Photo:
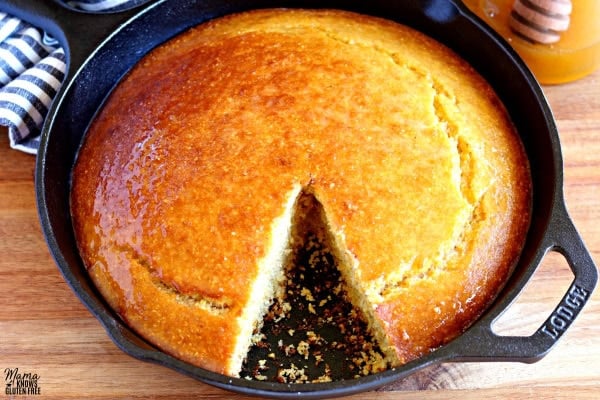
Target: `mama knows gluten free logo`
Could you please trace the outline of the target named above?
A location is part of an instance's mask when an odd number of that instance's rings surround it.
[[[22,372],[17,368],[7,368],[4,370],[5,384],[5,395],[41,395],[41,389],[38,384],[39,376],[37,373],[26,372]]]

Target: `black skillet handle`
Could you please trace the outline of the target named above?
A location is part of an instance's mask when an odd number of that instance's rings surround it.
[[[571,325],[583,307],[590,298],[598,279],[598,272],[591,257],[566,210],[564,201],[556,201],[551,222],[545,238],[544,247],[545,251],[540,257],[539,262],[548,251],[555,251],[561,253],[565,258],[574,275],[574,279],[566,293],[547,319],[537,330],[533,335],[525,337],[517,336],[500,336],[494,333],[491,327],[496,318],[474,326],[458,339],[455,348],[455,353],[448,357],[453,361],[514,361],[530,363],[535,362],[544,357]]]
[[[47,0],[0,0],[0,10],[16,17],[44,30],[58,41],[65,50],[68,69],[66,73],[68,79],[76,72],[97,46],[111,34],[115,29],[122,25],[136,13],[136,6],[123,11],[111,13],[90,13],[69,8],[57,1]]]

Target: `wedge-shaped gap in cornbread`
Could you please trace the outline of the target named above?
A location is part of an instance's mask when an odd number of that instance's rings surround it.
[[[308,187],[302,192],[296,201],[290,244],[292,255],[285,266],[285,280],[282,295],[274,301],[265,317],[261,329],[255,331],[252,345],[242,368],[241,376],[247,379],[274,381],[284,383],[319,382],[353,378],[381,371],[389,367],[389,363],[376,338],[365,314],[359,305],[353,304],[348,283],[339,267],[343,261],[339,259],[342,249],[338,249],[328,228],[325,213],[322,206]]]

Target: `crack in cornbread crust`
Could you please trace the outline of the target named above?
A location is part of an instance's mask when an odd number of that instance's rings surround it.
[[[459,189],[465,201],[465,209],[454,233],[446,245],[441,247],[438,254],[431,258],[422,259],[412,258],[388,275],[373,281],[366,291],[371,294],[370,299],[374,305],[382,302],[396,291],[405,289],[421,279],[434,279],[449,266],[449,262],[454,258],[460,258],[464,255],[468,245],[465,241],[478,229],[478,224],[485,220],[485,213],[482,198],[493,183],[494,178],[490,176],[489,166],[484,161],[476,158],[470,144],[468,135],[463,135],[456,121],[462,120],[455,96],[447,91],[442,84],[436,81],[427,72],[412,68],[408,68],[421,78],[429,82],[433,91],[432,110],[436,119],[435,124],[438,130],[447,136],[452,148],[456,150],[452,174],[453,182]]]
[[[114,251],[124,254],[128,258],[129,263],[138,265],[146,269],[149,275],[148,278],[159,290],[175,298],[178,302],[186,305],[198,307],[215,315],[226,313],[231,306],[231,300],[220,298],[212,298],[195,292],[187,293],[182,293],[175,282],[168,282],[162,279],[155,266],[152,265],[150,261],[137,254],[133,248],[119,247],[115,246]]]
[[[493,298],[518,255],[529,219],[529,179],[526,159],[506,113],[488,85],[446,48],[411,30],[386,21],[343,12],[261,11],[222,18],[196,28],[148,54],[119,85],[90,129],[74,171],[72,203],[74,226],[83,259],[100,291],[129,324],[155,344],[185,360],[218,372],[237,375],[231,361],[242,346],[238,335],[247,321],[243,313],[254,300],[251,288],[273,241],[272,222],[284,214],[292,189],[310,187],[322,205],[339,250],[346,253],[356,292],[364,293],[372,316],[396,353],[395,364],[413,359],[448,341],[470,324]],[[113,244],[129,248],[153,266],[158,277],[180,293],[226,301],[229,306],[218,314],[177,301],[177,296],[148,279],[148,270],[113,250]]]

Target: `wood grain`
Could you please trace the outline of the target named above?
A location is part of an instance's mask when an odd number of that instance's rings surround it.
[[[165,368],[136,360],[122,353],[108,338],[100,325],[81,304],[63,280],[47,250],[37,219],[33,183],[34,157],[9,149],[5,129],[0,129],[0,372],[9,367],[38,374],[42,394],[31,398],[58,399],[149,399],[244,398],[201,383]],[[597,399],[600,392],[600,291],[596,291],[579,317],[551,352],[536,364],[502,363],[445,363],[425,369],[378,391],[352,396],[353,399],[479,399],[484,398]],[[560,128],[564,160],[565,196],[571,216],[596,262],[600,261],[600,71],[572,84],[544,88]],[[571,281],[572,275],[561,255],[552,254],[547,257],[519,299],[494,327],[502,335],[527,335],[534,331],[556,305]],[[0,398],[12,398],[4,394],[4,380],[0,379]]]

